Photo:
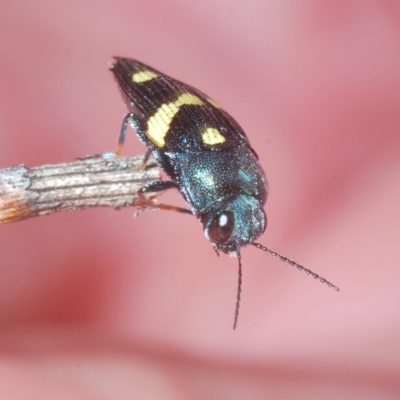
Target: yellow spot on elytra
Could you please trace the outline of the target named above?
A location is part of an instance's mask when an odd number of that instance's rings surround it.
[[[202,134],[202,138],[203,142],[204,143],[208,145],[213,145],[220,144],[226,141],[225,137],[215,128],[208,127]]]
[[[180,107],[184,105],[204,105],[203,101],[195,95],[186,92],[182,94],[174,101],[169,103],[165,103],[160,106],[154,115],[150,117],[147,123],[147,129],[146,134],[155,145],[162,147],[165,145],[165,138],[169,130],[172,120],[179,111]]]
[[[138,72],[137,72],[132,75],[132,81],[136,83],[142,83],[153,79],[158,77],[158,74],[152,71],[146,70]]]
[[[210,104],[219,109],[222,109],[222,106],[218,103],[212,99],[211,98],[207,98],[207,100]]]

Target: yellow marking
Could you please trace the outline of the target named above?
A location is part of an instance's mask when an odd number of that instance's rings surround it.
[[[211,98],[207,98],[207,100],[210,104],[219,109],[222,109],[222,106],[218,103],[212,99]]]
[[[153,79],[159,77],[157,76],[159,75],[154,72],[148,70],[144,70],[144,71],[137,72],[132,75],[132,81],[136,83],[142,83]]]
[[[208,145],[213,145],[220,144],[226,141],[225,137],[216,129],[214,128],[209,127],[202,133],[202,137],[203,143],[204,143]]]
[[[184,105],[204,105],[203,101],[195,95],[186,92],[180,95],[177,100],[169,103],[163,103],[152,117],[150,117],[147,123],[147,130],[146,134],[155,145],[162,147],[165,145],[165,138],[169,130],[172,120],[179,111],[180,107]]]

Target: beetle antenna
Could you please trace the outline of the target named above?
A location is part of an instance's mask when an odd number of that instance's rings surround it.
[[[313,278],[318,279],[321,281],[319,282],[326,283],[330,288],[331,286],[334,290],[339,291],[339,288],[328,281],[314,272],[310,270],[305,268],[297,263],[273,251],[258,243],[250,243],[253,245],[257,248],[270,254],[275,257],[278,257],[281,262],[286,262],[291,266],[296,266],[299,271],[304,271],[307,275],[311,275]]]
[[[242,273],[242,269],[241,256],[240,251],[237,251],[238,265],[238,278],[237,297],[236,302],[235,313],[233,329],[235,330],[237,326],[239,313],[241,297],[242,285],[242,277],[243,277]]]

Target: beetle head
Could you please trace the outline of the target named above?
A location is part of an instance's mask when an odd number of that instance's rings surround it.
[[[259,201],[253,197],[241,194],[235,197],[215,206],[212,210],[202,215],[200,219],[203,224],[204,233],[207,239],[211,241],[216,249],[226,253],[238,255],[241,247],[250,244],[264,233],[267,223],[267,219],[264,211]]]

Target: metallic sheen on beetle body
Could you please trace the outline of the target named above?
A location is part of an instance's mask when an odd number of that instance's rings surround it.
[[[268,190],[267,180],[258,159],[243,130],[233,118],[206,95],[191,87],[167,76],[135,60],[118,57],[111,69],[120,85],[127,104],[130,109],[129,120],[141,140],[151,151],[157,161],[190,206],[192,213],[202,222],[206,236],[217,250],[238,255],[241,247],[253,242],[264,232],[267,220],[263,208],[267,198]],[[229,222],[223,227],[224,235],[221,235],[220,227],[212,221],[218,221],[221,214],[225,214]],[[154,190],[154,185],[149,188],[143,187],[142,193]],[[156,188],[163,191],[164,185],[160,183]],[[169,181],[168,188],[173,184]]]
[[[130,112],[125,116],[120,133],[117,153],[121,150],[129,122],[138,136],[148,149],[145,156],[146,161],[151,153],[171,180],[147,184],[138,192],[143,193],[177,188],[190,207],[190,210],[163,205],[163,208],[194,214],[202,224],[206,238],[211,242],[215,250],[237,256],[239,260],[239,278],[234,327],[236,327],[240,300],[242,277],[240,248],[250,244],[273,255],[279,255],[254,242],[265,231],[267,219],[263,209],[267,199],[268,191],[267,179],[258,161],[258,157],[241,127],[219,104],[198,90],[166,75],[138,61],[126,58],[116,57],[110,69],[114,74]],[[304,268],[280,255],[282,261],[288,261],[299,267]],[[322,281],[331,284],[315,274]]]

